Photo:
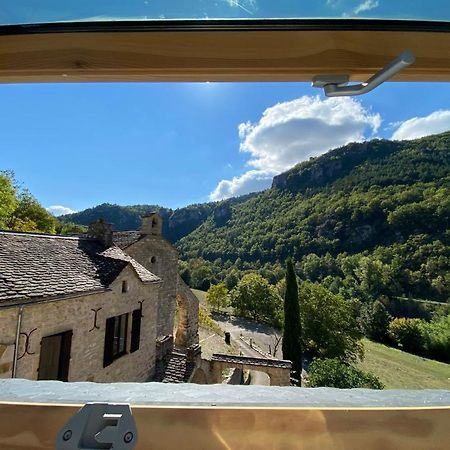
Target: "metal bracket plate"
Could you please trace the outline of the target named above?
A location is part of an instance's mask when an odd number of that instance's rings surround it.
[[[92,450],[101,449],[130,450],[134,449],[137,443],[137,430],[131,412],[130,405],[126,404],[92,403],[88,403],[81,408],[65,425],[58,434],[55,446],[57,450]]]

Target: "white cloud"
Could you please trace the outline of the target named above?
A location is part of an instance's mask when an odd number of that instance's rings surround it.
[[[239,125],[238,130],[241,139],[240,150],[250,154],[249,164],[253,169],[231,180],[222,180],[210,195],[210,200],[217,200],[260,190],[269,186],[273,176],[288,169],[297,163],[322,154],[331,149],[351,142],[364,140],[367,132],[376,133],[381,123],[381,117],[364,108],[359,101],[349,98],[330,98],[322,100],[317,96],[304,96],[294,100],[277,104],[266,109],[257,123],[244,122]]]
[[[242,195],[263,190],[271,186],[273,176],[277,174],[276,172],[259,170],[252,170],[245,172],[242,176],[234,177],[230,180],[221,180],[213,192],[209,196],[210,201],[216,201],[228,198]]]
[[[54,205],[46,208],[46,210],[50,213],[55,216],[59,216],[76,212],[70,208],[59,205]]]
[[[425,117],[414,117],[405,121],[400,123],[397,129],[392,135],[392,139],[397,140],[406,140],[419,138],[425,136],[439,133],[450,130],[450,110],[438,110]]]
[[[379,1],[377,0],[365,0],[365,1],[361,3],[354,8],[353,12],[356,16],[362,12],[368,11],[375,8],[379,6]]]

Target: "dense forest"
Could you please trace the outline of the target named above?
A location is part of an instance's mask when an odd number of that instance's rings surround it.
[[[184,261],[181,266],[185,279],[195,286],[206,288],[208,284],[223,280],[231,289],[244,272],[256,270],[274,284],[283,277],[282,263],[289,255],[295,259],[297,272],[302,278],[325,285],[330,290],[350,298],[371,299],[400,296],[447,301],[450,296],[450,232],[448,228],[450,213],[450,132],[411,141],[394,142],[382,140],[351,144],[300,164],[274,179],[272,188],[231,206],[226,223],[217,224],[212,215],[194,231],[176,242]]]
[[[448,228],[450,213],[450,132],[410,141],[374,140],[362,143],[352,143],[297,165],[290,170],[274,178],[272,188],[262,192],[220,202],[192,205],[174,211],[154,205],[122,206],[106,204],[61,218],[85,225],[99,217],[104,217],[119,230],[139,228],[140,216],[151,210],[159,210],[164,219],[164,235],[179,248],[181,257],[180,271],[187,282],[194,287],[206,289],[212,284],[223,281],[231,289],[245,273],[257,271],[274,284],[282,278],[284,259],[292,256],[296,262],[296,271],[301,278],[320,283],[347,298],[378,299],[384,297],[408,297],[445,302],[450,298],[450,232]]]

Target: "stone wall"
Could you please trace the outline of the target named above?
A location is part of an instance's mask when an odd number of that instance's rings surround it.
[[[173,329],[175,318],[176,299],[178,271],[178,254],[171,244],[159,235],[146,235],[141,239],[123,250],[151,272],[160,277],[163,281],[159,292],[157,330],[157,336],[161,337],[173,334]]]
[[[96,294],[46,303],[25,305],[23,313],[21,332],[28,333],[35,329],[30,336],[28,351],[18,362],[16,378],[37,379],[40,353],[40,345],[42,337],[73,330],[69,371],[69,381],[87,381],[106,382],[129,381],[146,381],[153,375],[155,366],[155,356],[157,308],[160,284],[144,284],[137,277],[133,269],[127,266],[111,285],[109,291]],[[106,318],[129,313],[127,348],[127,353],[114,361],[104,369],[103,362]],[[18,308],[0,308],[0,344],[14,344],[17,320]],[[142,306],[142,318],[139,350],[129,354],[131,331],[131,312],[140,307],[139,301],[143,301]],[[19,356],[25,353],[25,337],[21,336],[19,344]],[[97,324],[100,329],[92,329],[94,325],[94,310],[98,308]],[[122,293],[122,283],[127,280],[128,292]]]
[[[175,343],[177,346],[187,348],[195,345],[199,343],[198,326],[199,302],[198,298],[194,295],[190,289],[178,275],[177,291],[178,313],[178,321],[175,339]]]

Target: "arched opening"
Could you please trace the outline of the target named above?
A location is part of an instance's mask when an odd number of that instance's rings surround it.
[[[253,370],[244,371],[244,380],[243,384],[248,385],[255,385],[270,386],[271,384],[271,379],[268,373],[267,373],[263,371],[255,370],[251,369]]]

